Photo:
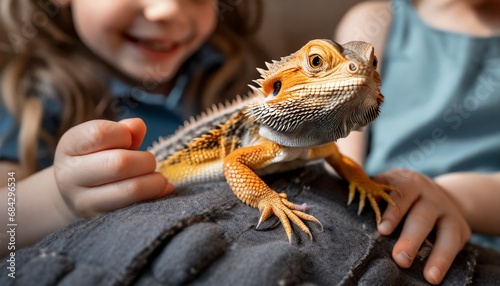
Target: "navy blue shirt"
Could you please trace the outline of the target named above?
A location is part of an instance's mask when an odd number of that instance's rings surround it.
[[[112,79],[108,84],[112,99],[111,104],[112,111],[116,113],[118,120],[127,118],[140,117],[146,122],[147,132],[142,144],[139,149],[144,150],[160,137],[172,134],[183,122],[185,118],[191,115],[184,112],[181,105],[181,100],[194,73],[200,70],[206,71],[222,64],[224,60],[223,55],[207,46],[203,46],[182,67],[168,96],[157,94],[149,93],[139,86],[133,87],[117,79]],[[19,162],[18,150],[20,125],[12,115],[7,110],[4,103],[0,100],[0,160]],[[60,101],[54,96],[41,94],[40,97],[44,111],[42,122],[43,128],[52,134],[56,134],[59,126],[62,106]],[[53,164],[53,154],[49,147],[44,142],[40,140],[37,160],[39,168],[44,168]]]

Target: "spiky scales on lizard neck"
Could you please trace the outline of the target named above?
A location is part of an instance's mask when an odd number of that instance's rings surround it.
[[[369,179],[359,166],[338,152],[334,142],[339,138],[347,136],[350,131],[366,125],[377,117],[383,98],[379,91],[380,78],[375,69],[377,62],[371,45],[363,42],[350,42],[342,45],[326,40],[313,40],[291,55],[266,64],[267,70],[258,69],[262,77],[255,82],[258,86],[250,86],[252,91],[246,99],[239,98],[231,104],[215,107],[185,125],[172,136],[153,145],[150,150],[156,156],[158,163],[157,170],[161,172],[177,187],[216,180],[225,178],[238,198],[250,206],[258,207],[262,214],[259,223],[274,213],[280,220],[291,240],[291,221],[311,236],[310,230],[301,220],[320,221],[305,212],[304,206],[291,203],[284,194],[278,194],[267,186],[254,172],[259,171],[324,158],[350,183],[350,198],[357,189],[361,193],[360,210],[364,205],[364,198],[368,197],[379,222],[381,213],[373,196],[380,196],[393,205],[392,199],[384,190],[395,190],[391,187],[377,184]]]

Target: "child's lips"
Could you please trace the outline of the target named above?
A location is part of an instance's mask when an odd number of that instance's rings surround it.
[[[179,45],[176,43],[171,41],[167,41],[155,39],[143,39],[134,37],[129,35],[125,35],[125,39],[129,41],[134,45],[146,51],[154,53],[163,54],[169,53],[174,51]]]

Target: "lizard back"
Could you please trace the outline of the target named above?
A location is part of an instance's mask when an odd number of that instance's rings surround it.
[[[192,117],[184,122],[184,125],[180,126],[172,135],[164,137],[159,137],[158,141],[154,142],[148,149],[155,157],[158,162],[164,160],[178,151],[183,149],[196,138],[208,133],[213,129],[228,121],[232,117],[243,109],[247,105],[251,98],[251,95],[244,98],[237,96],[233,101],[224,103],[215,104],[210,108],[195,117]]]

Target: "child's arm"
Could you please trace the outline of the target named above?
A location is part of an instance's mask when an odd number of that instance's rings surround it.
[[[500,236],[500,224],[498,220],[500,217],[500,172],[489,174],[484,174],[467,172],[461,173],[452,173],[443,175],[435,178],[435,182],[443,187],[461,209],[473,232],[483,233],[491,235]]]
[[[25,169],[24,169],[18,164],[13,162],[7,161],[0,161],[0,178],[2,178],[2,180],[0,180],[0,188],[6,187],[8,183],[9,182],[5,179],[8,172],[14,172],[16,176],[17,181],[21,180],[27,177],[28,175]]]
[[[391,6],[389,2],[361,2],[349,10],[339,23],[335,32],[335,41],[339,43],[344,43],[355,40],[365,41],[372,44],[375,48],[375,53],[380,63],[382,58],[385,44],[385,40],[390,23]],[[365,157],[368,132],[366,128],[360,132],[351,132],[347,138],[338,140],[337,144],[343,155],[347,156],[363,167]],[[376,32],[370,31],[375,24]],[[384,21],[380,21],[379,17],[383,17]],[[378,69],[380,73],[380,64]]]
[[[47,234],[69,223],[79,217],[90,217],[130,205],[137,202],[162,197],[172,192],[173,188],[160,173],[155,172],[156,164],[154,156],[148,152],[134,150],[140,145],[145,134],[145,126],[142,120],[133,119],[120,122],[99,120],[91,121],[75,126],[64,134],[57,147],[54,165],[16,183],[16,249],[34,243]],[[0,233],[6,233],[7,219],[7,211],[1,211],[0,216]],[[8,188],[4,187],[0,189],[0,202],[6,205]],[[7,253],[7,241],[1,240],[0,257]]]
[[[15,181],[11,179],[11,189],[4,187],[0,188],[0,201],[2,205],[0,216],[0,232],[3,236],[11,227],[7,224],[16,224],[15,229],[15,245],[12,243],[8,245],[10,237],[0,238],[0,257],[13,250],[13,246],[17,249],[31,244],[37,241],[45,235],[63,226],[76,219],[72,212],[70,212],[58,191],[53,174],[53,167],[49,167],[23,180],[18,180],[16,171]],[[9,221],[11,214],[15,214],[13,221]],[[8,200],[9,191],[14,200]],[[7,177],[8,172],[1,175]],[[8,209],[8,207],[15,208],[15,209]]]

